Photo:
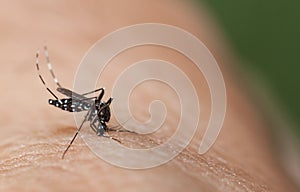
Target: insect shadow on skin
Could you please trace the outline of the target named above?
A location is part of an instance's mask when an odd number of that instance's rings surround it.
[[[44,52],[49,71],[53,79],[57,86],[58,86],[56,90],[63,95],[67,96],[67,98],[59,99],[51,90],[46,84],[43,78],[40,73],[39,60],[39,51],[37,51],[36,56],[36,68],[38,72],[39,77],[46,89],[55,99],[49,99],[49,104],[66,111],[71,112],[78,112],[87,111],[86,115],[85,115],[83,120],[72,139],[62,155],[62,160],[76,138],[80,131],[83,125],[86,121],[90,122],[90,127],[94,130],[97,135],[114,140],[121,143],[119,140],[112,137],[107,134],[108,131],[126,132],[130,132],[132,131],[109,128],[106,124],[110,119],[111,115],[110,110],[110,105],[113,99],[109,98],[106,102],[102,101],[105,92],[105,88],[100,88],[83,94],[79,94],[66,88],[62,87],[54,73],[49,57],[48,51],[46,45],[44,48]],[[85,97],[96,92],[100,92],[98,96]]]

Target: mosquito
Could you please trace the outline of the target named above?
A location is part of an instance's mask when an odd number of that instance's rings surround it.
[[[50,61],[49,55],[46,45],[44,48],[44,53],[49,71],[57,87],[56,91],[68,97],[67,98],[59,99],[54,93],[46,84],[40,72],[39,61],[39,51],[37,51],[36,56],[36,68],[40,79],[46,89],[55,99],[49,99],[48,102],[49,104],[66,111],[71,112],[76,112],[87,111],[82,122],[73,137],[69,144],[62,155],[62,160],[74,141],[78,135],[82,127],[85,122],[90,122],[90,126],[97,135],[115,140],[115,141],[120,142],[120,141],[112,137],[107,134],[108,131],[118,131],[120,130],[111,129],[105,124],[110,121],[111,114],[110,109],[110,105],[113,99],[111,97],[106,101],[102,101],[105,92],[105,88],[100,88],[83,94],[79,94],[66,88],[62,87],[53,71],[52,65]],[[86,97],[86,96],[96,92],[100,92],[97,97]]]

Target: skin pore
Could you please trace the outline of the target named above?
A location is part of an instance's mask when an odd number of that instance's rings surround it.
[[[215,25],[203,7],[192,8],[190,4],[183,1],[136,0],[120,1],[35,1],[8,1],[0,8],[1,28],[1,76],[1,87],[3,91],[1,100],[0,181],[0,189],[6,191],[149,191],[297,191],[285,173],[276,157],[269,134],[270,126],[258,108],[240,85],[239,80],[232,71],[236,62],[234,58],[229,52]],[[126,66],[143,59],[152,58],[165,60],[176,64],[190,77],[200,98],[199,102],[202,109],[199,130],[188,147],[178,156],[167,164],[152,169],[142,170],[131,170],[119,168],[106,163],[91,152],[79,136],[63,160],[61,156],[71,138],[76,130],[73,115],[48,105],[47,101],[51,96],[40,83],[34,67],[36,50],[47,43],[55,72],[63,86],[71,89],[77,67],[85,53],[99,38],[119,28],[134,24],[148,22],[165,23],[183,28],[198,37],[212,52],[221,68],[226,83],[228,104],[224,126],[214,146],[205,155],[199,155],[197,151],[210,113],[210,96],[204,76],[198,73],[191,61],[174,51],[161,47],[149,46],[134,48],[121,54],[112,60],[110,65],[98,81],[107,88],[105,100],[112,94],[110,88],[114,80]],[[160,90],[167,87],[154,82],[136,88],[131,99],[133,115],[136,119],[143,121],[149,119],[148,104],[157,97],[162,99],[169,110],[166,122],[170,129],[162,130],[159,134],[141,135],[126,133],[110,133],[115,137],[122,140],[125,145],[131,145],[138,148],[144,145],[158,145],[171,136],[178,122],[178,99],[172,90],[163,95]],[[47,83],[54,91],[56,87],[46,69],[45,59],[41,59],[41,67]],[[110,126],[114,126],[116,122],[112,117]]]

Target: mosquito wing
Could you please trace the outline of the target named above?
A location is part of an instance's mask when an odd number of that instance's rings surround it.
[[[88,98],[82,95],[77,93],[65,88],[59,88],[61,87],[57,88],[57,91],[64,95],[66,95],[66,96],[78,101],[89,103],[91,103],[91,100],[94,98]]]

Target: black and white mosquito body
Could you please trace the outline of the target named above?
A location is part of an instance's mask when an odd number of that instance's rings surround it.
[[[56,91],[68,97],[67,98],[59,99],[51,90],[46,84],[43,78],[40,73],[39,60],[39,52],[37,52],[36,57],[36,66],[38,73],[40,79],[43,84],[47,90],[55,99],[49,99],[49,104],[66,111],[71,112],[78,112],[87,111],[81,124],[62,156],[63,158],[77,136],[85,122],[90,122],[90,127],[94,130],[97,135],[113,139],[119,142],[121,142],[116,139],[108,136],[107,131],[111,130],[116,131],[112,129],[109,129],[106,124],[110,119],[111,115],[110,110],[110,105],[112,101],[112,98],[109,98],[106,102],[102,100],[105,92],[105,88],[100,88],[83,94],[79,94],[66,88],[62,87],[54,73],[50,61],[48,52],[47,47],[44,47],[44,52],[49,70],[52,77],[57,87]],[[100,92],[97,97],[86,97],[86,96],[96,92]]]

